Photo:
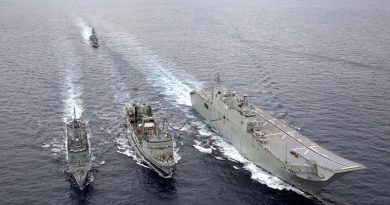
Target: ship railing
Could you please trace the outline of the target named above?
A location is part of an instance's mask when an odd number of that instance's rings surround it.
[[[311,159],[309,159],[303,155],[298,152],[296,152],[293,148],[290,152],[290,154],[292,154],[297,157],[298,156],[305,160],[309,165],[310,163],[310,167],[314,168],[313,169],[313,174],[317,175],[317,176],[321,177],[318,173],[318,166],[317,162]],[[323,168],[329,170],[328,168],[320,166]]]
[[[292,165],[288,164],[290,165],[285,165],[285,168],[290,171],[294,173],[308,173],[318,176],[317,174],[317,170],[315,166],[306,166]]]

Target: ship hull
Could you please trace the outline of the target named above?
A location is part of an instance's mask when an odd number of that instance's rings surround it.
[[[82,189],[88,184],[89,173],[91,168],[91,159],[90,146],[88,138],[86,126],[85,122],[78,120],[74,119],[74,120],[68,122],[67,127],[66,137],[67,137],[66,141],[67,165],[67,171],[71,176],[79,188]]]
[[[259,143],[253,140],[253,137],[249,134],[240,130],[232,121],[224,119],[225,114],[223,108],[221,109],[215,106],[197,93],[191,93],[191,100],[193,109],[197,111],[209,124],[213,128],[227,141],[235,147],[243,156],[256,165],[293,186],[311,195],[315,195],[322,189],[335,179],[345,174],[346,173],[335,173],[330,179],[324,180],[312,180],[300,177],[285,168],[283,161],[273,155]]]
[[[72,177],[80,189],[84,189],[88,182],[88,177],[91,166],[89,159],[89,150],[84,150],[86,151],[78,152],[68,152],[68,172]]]
[[[141,147],[139,142],[137,136],[129,124],[130,138],[130,139],[134,146],[136,150],[137,155],[141,158],[143,162],[147,164],[150,168],[156,172],[162,177],[167,178],[171,178],[175,169],[175,167],[173,166],[164,166],[159,164],[151,157],[146,154]]]

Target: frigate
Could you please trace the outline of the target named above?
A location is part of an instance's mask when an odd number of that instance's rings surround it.
[[[96,34],[94,28],[92,28],[92,34],[89,39],[90,39],[91,42],[93,47],[95,48],[99,47],[97,35]]]
[[[174,167],[175,163],[173,152],[173,138],[168,133],[161,130],[158,122],[152,111],[151,106],[139,103],[135,103],[126,107],[124,110],[128,124],[131,140],[134,144],[137,154],[149,167],[157,172],[161,176],[167,178],[171,177],[175,169]]]
[[[193,109],[197,111],[209,124],[213,128],[229,142],[245,157],[261,168],[286,182],[311,195],[315,195],[326,186],[336,179],[350,172],[363,169],[365,166],[343,158],[323,148],[287,125],[251,103],[246,96],[241,96],[220,85],[219,75],[217,75],[217,83],[212,91],[201,90],[197,91],[192,91],[190,95]]]
[[[74,118],[68,121],[66,126],[67,146],[67,170],[69,174],[73,177],[77,184],[80,189],[83,189],[87,183],[88,179],[89,172],[91,168],[91,163],[90,148],[87,133],[85,120],[81,119],[77,119],[75,110],[74,112]]]

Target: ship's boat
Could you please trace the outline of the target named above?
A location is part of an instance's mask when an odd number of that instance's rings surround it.
[[[98,39],[96,34],[94,28],[92,28],[92,33],[89,39],[90,39],[91,42],[93,47],[97,48],[98,47],[99,47]]]
[[[190,94],[193,109],[197,111],[209,124],[213,128],[225,138],[229,142],[239,150],[242,155],[263,169],[305,192],[314,195],[334,180],[344,175],[353,171],[364,169],[365,166],[345,159],[323,148],[309,139],[287,126],[287,125],[251,103],[246,96],[241,96],[231,91],[220,85],[218,74],[217,79],[217,84],[213,91],[192,91]]]
[[[91,168],[91,162],[90,149],[86,127],[86,122],[82,119],[76,119],[76,112],[74,115],[74,119],[68,121],[66,125],[67,147],[67,170],[69,174],[73,177],[77,184],[80,189],[83,189],[86,185],[88,181],[89,172]]]
[[[130,106],[126,107],[124,111],[127,119],[131,140],[134,144],[137,154],[149,167],[157,172],[161,176],[167,178],[171,177],[174,171],[175,161],[173,151],[173,139],[167,132],[163,132],[160,128],[157,120],[154,116],[151,107],[145,104],[135,103]]]

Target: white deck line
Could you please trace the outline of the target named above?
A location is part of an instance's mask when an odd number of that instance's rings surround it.
[[[266,136],[270,136],[273,135],[272,136],[284,134],[285,133],[273,133],[265,135]]]
[[[314,148],[316,147],[312,147],[307,145],[299,139],[291,134],[298,131],[292,130],[294,131],[289,131],[287,132],[282,129],[280,130],[284,132],[290,137],[290,138],[295,140],[304,146],[308,149],[312,150],[315,153],[333,162],[343,166],[348,166],[344,164],[328,157],[329,156],[323,156],[325,155],[319,152],[315,149]],[[256,112],[256,114],[268,122],[269,122],[275,127],[281,129],[276,125],[272,122],[278,120],[276,119],[275,118],[270,120],[268,119],[258,112]],[[310,141],[309,138],[308,140]],[[261,112],[263,112],[262,110]]]

